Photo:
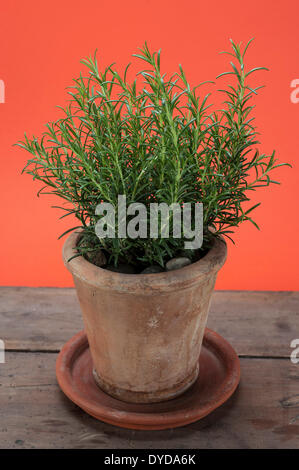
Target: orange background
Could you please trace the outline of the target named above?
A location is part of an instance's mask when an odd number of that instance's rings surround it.
[[[256,77],[257,83],[266,85],[256,100],[256,123],[261,134],[262,148],[267,154],[276,149],[279,160],[291,162],[294,167],[278,169],[274,175],[283,185],[260,190],[254,197],[254,202],[263,202],[255,213],[255,219],[261,227],[260,233],[249,223],[244,223],[235,234],[235,246],[230,243],[228,259],[218,278],[217,289],[288,290],[298,290],[299,284],[297,263],[298,259],[298,159],[299,105],[291,102],[291,81],[299,77],[298,0],[253,0],[246,2],[240,0],[212,1],[188,0],[184,2],[173,0],[116,0],[112,1],[90,0],[53,0],[46,2],[36,0],[10,1],[0,5],[0,79],[4,80],[6,88],[5,104],[0,104],[1,198],[1,230],[0,234],[1,262],[0,285],[52,286],[71,286],[72,281],[61,260],[62,240],[57,241],[57,236],[70,226],[67,219],[59,220],[60,211],[49,207],[57,202],[51,196],[35,197],[39,186],[27,175],[20,174],[27,158],[26,152],[12,146],[24,133],[40,135],[44,128],[43,124],[60,116],[56,105],[63,105],[67,97],[65,89],[84,67],[78,61],[98,49],[99,62],[105,64],[116,61],[122,68],[130,59],[130,55],[147,40],[152,50],[162,48],[164,71],[177,71],[178,62],[182,64],[192,84],[207,80],[228,69],[228,56],[217,54],[229,48],[228,38],[244,42],[254,36],[255,40],[248,53],[247,61],[253,66],[267,66],[271,72],[260,72]]]

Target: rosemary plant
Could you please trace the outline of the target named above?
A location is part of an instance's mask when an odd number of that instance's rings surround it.
[[[63,234],[82,226],[83,230],[77,249],[79,254],[96,263],[96,255],[101,248],[115,266],[122,262],[147,265],[157,263],[164,267],[165,262],[183,250],[184,238],[166,238],[108,238],[98,239],[94,230],[98,217],[95,210],[99,203],[108,202],[117,207],[118,195],[126,195],[127,204],[137,202],[147,205],[151,202],[171,204],[203,202],[203,225],[204,239],[202,254],[208,249],[212,238],[221,234],[230,237],[235,227],[247,220],[256,225],[251,212],[260,204],[244,209],[244,203],[248,201],[250,192],[276,182],[269,176],[272,170],[284,164],[277,162],[274,153],[267,155],[257,151],[257,133],[253,124],[251,99],[260,87],[253,88],[247,85],[247,78],[262,67],[246,70],[244,56],[251,41],[244,47],[231,41],[231,70],[218,76],[232,75],[232,84],[221,90],[225,97],[223,109],[212,111],[208,102],[209,94],[199,98],[198,87],[191,87],[181,66],[178,73],[168,76],[161,71],[160,52],[151,53],[146,43],[135,56],[145,65],[132,82],[128,80],[128,65],[123,74],[118,73],[113,64],[99,71],[96,55],[81,61],[89,71],[88,77],[81,74],[69,91],[70,99],[63,111],[63,118],[46,125],[47,129],[40,139],[27,137],[17,144],[32,154],[23,170],[44,184],[38,194],[54,194],[65,200],[63,217],[74,215],[79,223]]]

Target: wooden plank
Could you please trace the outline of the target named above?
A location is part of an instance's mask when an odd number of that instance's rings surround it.
[[[289,358],[291,352],[290,345],[292,340],[299,337],[299,292],[264,292],[242,291],[218,291],[214,293],[208,321],[208,326],[216,331],[230,342],[241,356],[278,357],[284,357]]]
[[[83,328],[80,309],[74,289],[70,288],[38,288],[16,287],[0,287],[0,338],[4,340],[6,349],[21,350],[31,350],[58,351],[67,340]]]
[[[208,326],[223,335],[235,348],[240,356],[259,356],[290,357],[290,341],[299,336],[299,292],[256,292],[218,291],[214,293],[208,322]],[[79,308],[74,289],[10,287],[0,287],[0,338],[4,340],[7,349],[16,350],[27,350],[58,351],[66,341],[83,327]]]
[[[164,431],[137,431],[121,429],[98,421],[86,414],[64,396],[56,384],[55,371],[56,354],[11,352],[6,354],[6,363],[0,365],[0,448],[102,448],[106,449],[139,448],[156,449],[183,448],[298,448],[299,439],[299,366],[286,359],[241,359],[242,380],[236,394],[224,405],[204,419],[185,427]]]

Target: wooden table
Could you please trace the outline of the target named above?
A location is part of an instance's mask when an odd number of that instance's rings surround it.
[[[137,431],[118,428],[98,421],[89,416],[66,398],[57,385],[55,374],[55,363],[58,351],[67,340],[83,327],[74,289],[7,287],[1,287],[0,292],[0,338],[5,341],[6,353],[6,362],[0,365],[0,448],[95,448],[114,449],[237,448],[299,448],[299,365],[290,361],[290,342],[299,337],[299,292],[236,292],[218,291],[214,295],[209,318],[208,326],[221,334],[233,345],[241,359],[241,383],[235,395],[224,405],[204,419],[182,428],[164,431]]]

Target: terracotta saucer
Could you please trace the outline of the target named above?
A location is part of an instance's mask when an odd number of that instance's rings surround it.
[[[92,361],[86,335],[84,331],[77,334],[64,345],[57,359],[56,372],[58,383],[65,394],[76,404],[89,414],[98,419],[107,423],[126,428],[154,430],[178,427],[197,421],[210,413],[226,401],[233,393],[237,387],[240,379],[240,368],[239,359],[235,351],[226,340],[212,330],[206,329],[199,361],[200,373],[196,382],[182,395],[167,402],[147,404],[135,404],[123,402],[112,397],[101,390],[95,383],[92,372]]]

